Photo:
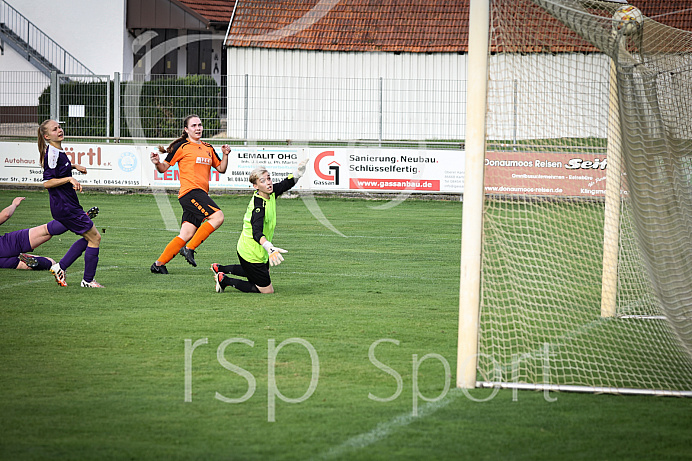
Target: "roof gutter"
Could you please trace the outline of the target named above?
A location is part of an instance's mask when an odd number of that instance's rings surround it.
[[[237,7],[240,2],[240,0],[236,0],[233,9],[231,18],[230,18],[226,34],[223,42],[222,47],[224,49],[226,48],[226,44],[229,36],[232,25],[236,12]]]

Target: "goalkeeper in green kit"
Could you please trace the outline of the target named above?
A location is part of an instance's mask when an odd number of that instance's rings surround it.
[[[223,292],[227,286],[231,286],[242,292],[255,293],[273,293],[274,289],[270,278],[269,267],[279,265],[284,259],[282,255],[286,250],[274,246],[271,241],[276,225],[276,197],[291,189],[304,174],[308,159],[304,159],[298,166],[296,171],[285,179],[275,184],[272,181],[269,172],[264,168],[257,168],[252,171],[249,178],[255,190],[244,217],[243,228],[237,244],[237,253],[240,264],[224,265],[213,263],[210,268],[214,274],[217,292]],[[237,279],[231,276],[243,277],[248,280]]]

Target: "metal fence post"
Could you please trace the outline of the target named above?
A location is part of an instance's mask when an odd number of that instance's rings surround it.
[[[518,113],[518,80],[515,79],[513,83],[513,150],[516,151],[517,149],[517,135]]]
[[[380,146],[381,146],[383,135],[383,79],[381,76],[379,79],[379,109],[378,107],[379,113],[379,129],[378,127],[379,137],[378,135]]]
[[[113,116],[114,138],[115,142],[119,142],[120,136],[120,112],[121,108],[120,93],[120,73],[115,71],[114,76],[114,95],[113,112]]]
[[[106,120],[105,119],[106,129],[105,136],[107,140],[110,136],[110,113],[111,101],[110,97],[111,93],[110,88],[110,76],[106,76]]]
[[[249,107],[249,75],[245,73],[245,79],[244,86],[245,84],[244,93],[244,138],[247,144],[248,134],[248,129]]]
[[[50,118],[53,120],[59,121],[59,86],[58,79],[56,71],[51,71],[50,80]]]

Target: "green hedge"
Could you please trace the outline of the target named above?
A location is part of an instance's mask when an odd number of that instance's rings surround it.
[[[142,83],[141,91],[137,107],[144,138],[177,138],[182,131],[182,123],[185,117],[191,114],[197,114],[202,120],[206,136],[212,136],[221,130],[218,107],[221,89],[212,77],[204,75],[193,75],[180,78],[162,78]],[[105,86],[103,82],[92,82],[86,83],[73,81],[60,84],[60,116],[68,136],[104,136],[106,123]],[[50,118],[50,86],[44,90],[39,99],[39,120]],[[127,111],[121,107],[120,137],[131,137],[125,117]],[[110,81],[110,129],[109,136],[114,136],[113,108],[114,82]],[[69,117],[68,110],[70,105],[82,105],[85,109],[84,117]],[[121,82],[121,100],[125,94],[126,88],[132,82]]]

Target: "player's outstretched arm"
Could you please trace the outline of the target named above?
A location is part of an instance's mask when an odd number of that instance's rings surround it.
[[[298,164],[297,168],[294,172],[293,175],[296,182],[304,175],[309,158],[306,158]]]
[[[0,224],[2,224],[10,218],[13,214],[16,209],[19,205],[26,197],[16,197],[12,202],[12,204],[0,211]]]
[[[285,192],[293,188],[297,183],[300,178],[304,175],[309,158],[306,158],[298,164],[297,168],[293,173],[283,180],[279,182],[274,184],[274,192],[277,197],[281,195]]]

